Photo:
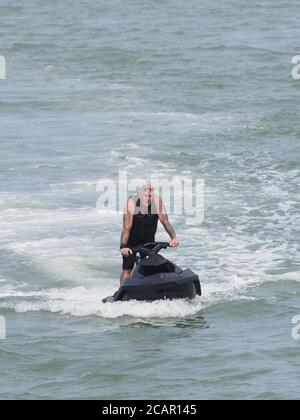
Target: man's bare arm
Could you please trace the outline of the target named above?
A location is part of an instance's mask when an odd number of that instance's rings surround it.
[[[162,200],[160,197],[157,197],[157,206],[159,219],[168,234],[172,240],[176,238],[176,234],[175,230],[170,221],[168,215],[165,210]]]
[[[170,237],[172,239],[176,238],[176,234],[175,230],[172,225],[169,219],[167,214],[161,219],[160,220],[166,231]]]
[[[129,239],[131,229],[132,225],[132,216],[133,215],[125,214],[123,216],[123,227],[121,235],[121,244],[127,244]]]
[[[133,220],[134,204],[132,200],[130,198],[126,204],[124,209],[123,220],[123,226],[121,236],[121,244],[127,244],[129,239],[131,228],[132,228]]]

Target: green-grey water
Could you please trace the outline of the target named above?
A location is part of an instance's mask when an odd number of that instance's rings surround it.
[[[300,171],[299,80],[293,80],[291,59],[299,52],[299,6],[297,1],[195,1],[165,0],[49,2],[0,0],[0,53],[7,61],[7,79],[0,81],[0,315],[5,317],[7,338],[0,341],[0,399],[86,399],[140,399],[144,398],[209,399],[299,399],[299,342],[292,338],[292,319],[299,314],[299,193]],[[130,177],[156,174],[169,179],[178,174],[205,179],[205,220],[201,226],[187,226],[182,218],[172,218],[182,246],[176,251],[167,252],[179,265],[192,268],[201,279],[204,294],[193,301],[132,302],[103,305],[101,299],[116,289],[120,270],[119,241],[121,218],[102,217],[96,210],[98,179],[117,177],[120,169],[127,170]],[[158,238],[167,239],[161,227]]]

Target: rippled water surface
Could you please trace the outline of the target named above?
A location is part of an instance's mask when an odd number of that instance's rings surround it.
[[[57,2],[0,0],[0,52],[7,60],[7,79],[0,82],[0,314],[6,318],[7,339],[0,342],[0,398],[120,398],[196,398],[299,398],[299,342],[292,340],[292,318],[299,314],[299,241],[300,157],[299,96],[300,82],[291,78],[291,58],[299,52],[299,6],[297,1],[201,1],[157,0]],[[168,250],[168,256],[182,266],[194,269],[202,280],[203,296],[192,301],[102,304],[101,299],[116,290],[120,268],[118,245],[122,219],[102,217],[96,212],[96,183],[102,177],[117,177],[120,169],[127,170],[130,176],[155,174],[170,179],[177,174],[205,179],[205,222],[200,226],[187,226],[182,218],[172,218],[181,242],[180,250]],[[161,228],[158,238],[167,239]]]

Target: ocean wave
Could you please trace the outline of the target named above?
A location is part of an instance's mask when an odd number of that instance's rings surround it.
[[[203,282],[203,296],[195,298],[191,301],[185,299],[173,300],[162,300],[153,302],[135,301],[109,303],[103,304],[101,300],[105,297],[114,293],[116,287],[112,279],[107,281],[105,285],[89,287],[81,286],[66,288],[57,288],[33,291],[23,291],[8,287],[0,289],[0,308],[12,310],[19,313],[36,312],[41,311],[60,314],[67,314],[76,317],[88,317],[93,316],[110,319],[126,317],[143,319],[144,320],[174,318],[182,319],[191,316],[195,316],[205,309],[220,304],[239,301],[255,301],[259,299],[250,291],[254,292],[254,287],[268,283],[289,282],[300,282],[299,273],[289,273],[279,276],[267,276],[263,279],[252,277],[245,278],[232,275],[231,280],[212,282]]]
[[[5,309],[10,309],[21,313],[43,311],[61,314],[68,314],[79,317],[94,316],[113,319],[127,316],[127,317],[147,319],[156,318],[183,318],[197,314],[204,308],[221,301],[216,298],[209,301],[207,298],[203,301],[200,297],[190,301],[182,299],[172,301],[168,300],[164,300],[152,302],[135,301],[123,302],[118,302],[111,304],[102,304],[101,299],[114,293],[115,289],[111,284],[111,286],[87,288],[83,287],[57,289],[53,289],[37,292],[25,292],[9,291],[0,294],[0,308]],[[232,300],[243,299],[251,299],[244,296],[232,296]],[[22,300],[15,300],[19,298]]]
[[[85,189],[92,189],[96,190],[96,188],[98,181],[92,180],[90,181],[75,181],[64,184],[62,185],[67,186],[71,186],[80,188],[82,187]]]
[[[30,164],[28,167],[31,169],[61,169],[68,170],[71,168],[63,165],[52,164],[48,163],[41,163],[39,164]]]
[[[199,129],[203,131],[213,131],[224,132],[224,130],[232,131],[234,130],[248,128],[261,129],[261,117],[259,114],[239,113],[240,112],[232,113],[221,112],[197,113],[173,112],[131,112],[127,114],[135,119],[150,120],[154,120],[152,119],[163,121],[171,124],[179,128],[184,128]]]

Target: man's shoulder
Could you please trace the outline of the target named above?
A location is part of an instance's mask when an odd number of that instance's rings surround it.
[[[125,207],[127,207],[127,211],[129,211],[129,213],[133,214],[135,212],[135,208],[136,202],[133,197],[132,196],[128,198],[126,202]]]

